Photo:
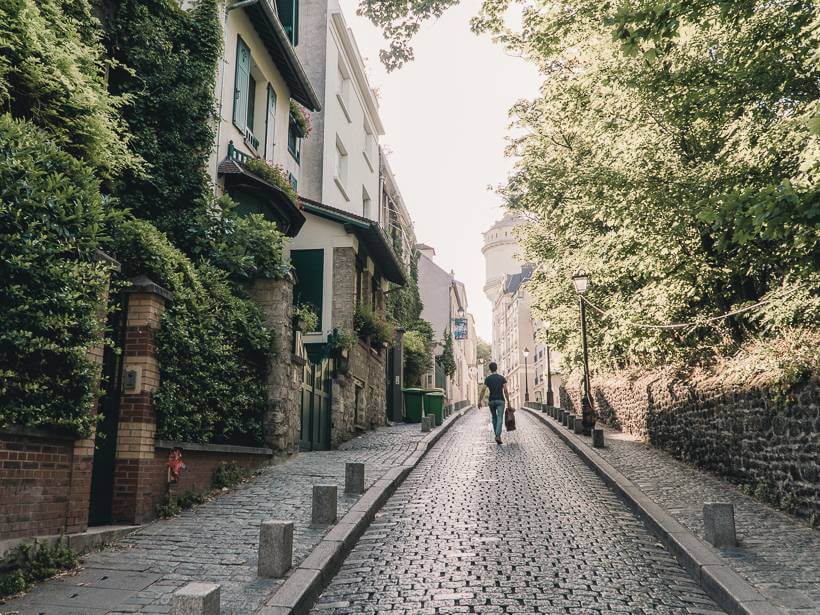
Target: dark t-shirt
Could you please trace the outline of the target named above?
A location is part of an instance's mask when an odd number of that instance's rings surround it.
[[[507,381],[501,374],[493,373],[486,377],[484,383],[487,387],[489,391],[489,400],[492,401],[496,400],[500,401],[504,401],[503,388]]]

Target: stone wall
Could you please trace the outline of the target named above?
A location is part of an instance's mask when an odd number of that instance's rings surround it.
[[[727,478],[757,496],[799,516],[820,519],[820,380],[816,377],[786,392],[777,384],[766,378],[732,379],[721,372],[688,374],[684,377],[666,370],[629,378],[621,376],[593,378],[591,384],[593,401],[599,420],[667,451],[676,457]],[[564,408],[580,414],[580,385],[576,382],[560,387],[560,405]]]
[[[293,305],[293,281],[289,278],[281,280],[256,280],[249,288],[250,295],[263,312],[266,325],[274,331],[274,356],[268,368],[267,383],[268,407],[263,420],[264,437],[266,445],[278,453],[293,453],[298,449],[300,421],[302,363],[294,356]]]
[[[335,447],[354,436],[360,431],[384,425],[386,421],[386,371],[387,349],[372,349],[366,342],[359,340],[350,353],[348,374],[338,374],[333,378],[331,405],[331,445]],[[333,302],[332,315],[334,326],[352,328],[355,309],[355,251],[351,248],[334,248],[333,271]],[[371,289],[369,276],[363,276],[362,297],[370,296]],[[357,386],[360,387],[359,412],[356,417],[355,399]]]

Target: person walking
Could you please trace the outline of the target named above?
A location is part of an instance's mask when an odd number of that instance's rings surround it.
[[[502,444],[501,435],[505,417],[505,402],[509,406],[509,394],[506,385],[507,381],[505,377],[497,373],[497,364],[492,361],[489,365],[490,374],[484,380],[485,388],[482,389],[478,403],[478,408],[482,407],[485,392],[489,392],[488,405],[491,413],[495,435],[495,440],[498,445]]]

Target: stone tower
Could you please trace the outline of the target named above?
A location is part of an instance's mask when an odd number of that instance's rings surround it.
[[[520,273],[522,262],[519,257],[520,249],[513,229],[521,223],[521,219],[508,212],[503,217],[484,233],[484,243],[482,250],[485,260],[485,279],[484,292],[490,302],[494,301],[506,275]]]

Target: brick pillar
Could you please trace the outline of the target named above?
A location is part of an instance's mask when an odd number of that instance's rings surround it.
[[[295,452],[299,439],[300,411],[302,366],[293,360],[293,280],[288,277],[280,280],[257,279],[247,288],[251,297],[263,313],[265,324],[274,331],[274,348],[273,358],[268,366],[266,384],[268,403],[263,420],[264,442],[275,451],[291,453]]]
[[[96,434],[94,430],[88,437],[74,441],[71,462],[69,486],[66,503],[64,532],[69,534],[83,532],[87,529],[90,503],[91,482]],[[97,366],[95,388],[99,390],[99,380],[102,372],[105,331],[107,319],[109,292],[109,284],[106,283],[101,294],[97,310],[98,331],[96,335],[98,342],[89,352],[89,356]],[[96,260],[102,263],[111,271],[120,271],[120,263],[99,250],[96,255]],[[90,414],[97,414],[97,400],[90,410]]]
[[[137,276],[131,280],[132,286],[126,290],[127,302],[125,337],[123,344],[123,388],[120,405],[117,438],[112,516],[114,521],[133,523],[141,523],[152,518],[154,514],[152,498],[148,492],[148,479],[155,456],[156,416],[153,405],[152,394],[158,388],[160,380],[159,365],[156,355],[156,337],[166,302],[172,298],[171,293],[153,282],[145,276]]]

